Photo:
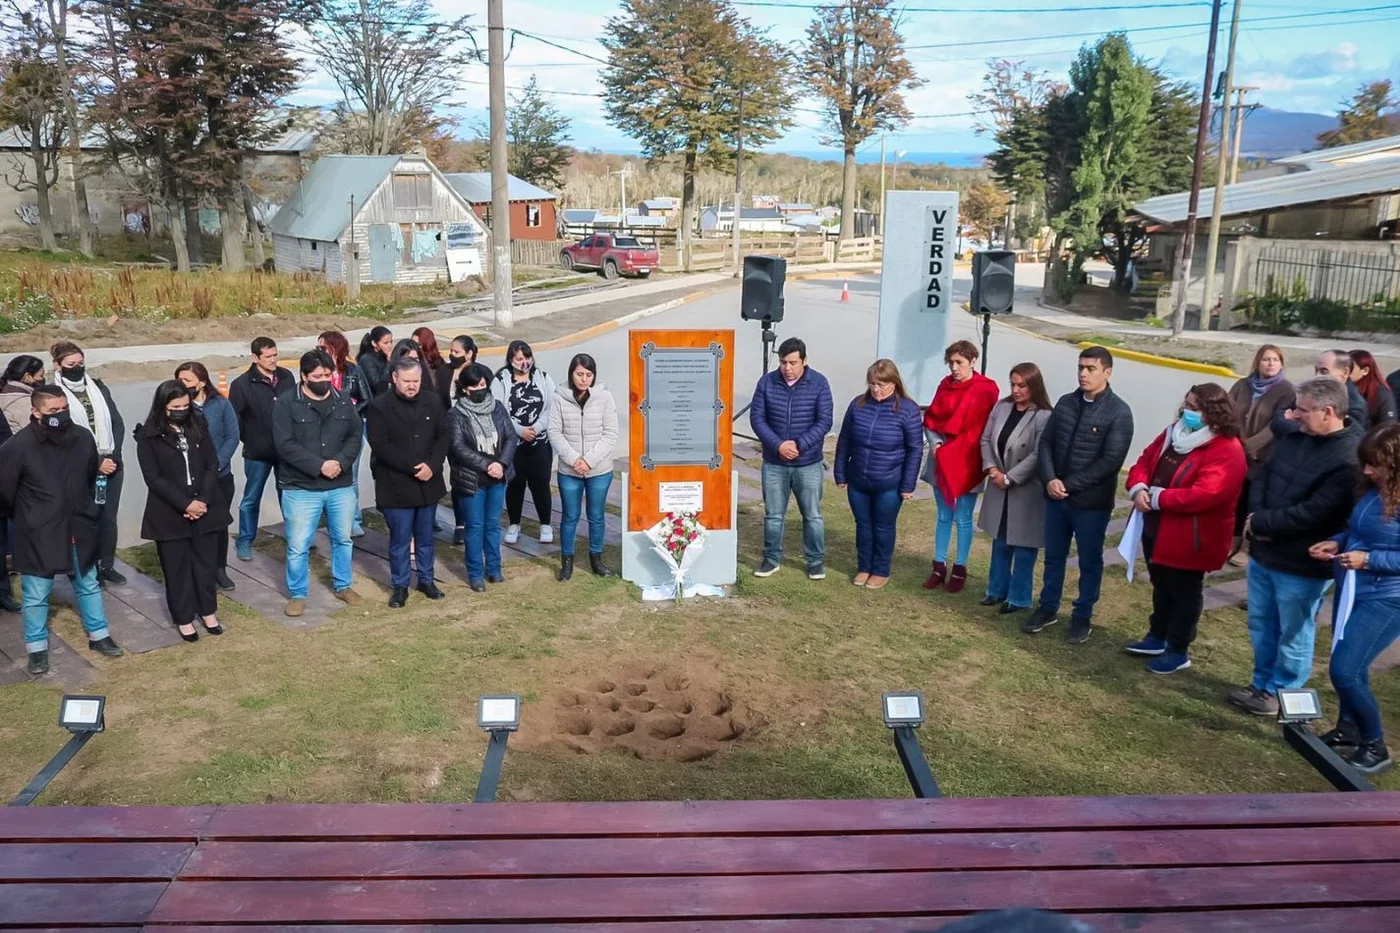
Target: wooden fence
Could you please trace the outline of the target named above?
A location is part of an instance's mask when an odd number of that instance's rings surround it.
[[[882,256],[882,237],[866,237],[840,242],[824,233],[811,234],[772,231],[741,235],[740,256],[769,255],[785,258],[791,266],[838,262],[877,262]],[[730,234],[697,235],[691,240],[689,265],[687,269],[674,229],[655,229],[638,228],[628,231],[599,231],[637,237],[644,245],[654,246],[660,251],[662,270],[699,272],[730,269],[735,266],[733,238]],[[559,266],[562,247],[582,240],[584,234],[566,239],[550,241],[512,241],[512,262],[531,265]]]
[[[767,233],[740,238],[740,256],[759,255],[778,256],[787,259],[789,264],[807,264],[828,261],[828,248],[824,235]],[[691,248],[690,272],[714,271],[735,267],[733,237],[715,238],[696,238]],[[672,251],[671,255],[677,269],[682,266],[681,258]],[[663,255],[663,265],[670,265],[665,261],[667,256]]]
[[[578,240],[511,240],[511,258],[513,264],[540,266],[561,266],[561,249]]]

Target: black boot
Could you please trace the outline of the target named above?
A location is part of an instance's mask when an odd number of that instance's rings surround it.
[[[1391,769],[1394,763],[1382,739],[1378,739],[1359,745],[1354,753],[1347,757],[1347,761],[1356,769],[1367,775],[1378,775]]]
[[[217,585],[220,590],[229,591],[235,589],[235,584],[228,575],[225,568],[219,567],[216,573],[216,581]]]
[[[108,636],[96,641],[89,639],[89,649],[111,658],[121,657],[124,653],[123,649],[117,645],[111,637]]]
[[[613,572],[603,564],[601,555],[590,552],[589,559],[590,567],[593,573],[597,576],[606,578],[616,576]]]
[[[574,567],[574,557],[571,555],[561,555],[561,566],[557,576],[558,582],[564,582],[570,580],[572,576]]]
[[[408,588],[405,586],[394,586],[388,604],[390,608],[402,608],[405,604],[408,597]]]
[[[0,609],[10,612],[22,612],[22,604],[10,593],[0,594]],[[5,572],[1,568],[0,572]]]
[[[46,649],[34,652],[28,652],[27,673],[31,675],[38,676],[49,673],[49,653]]]
[[[1355,723],[1339,719],[1334,729],[1320,736],[1322,742],[1337,751],[1354,748],[1361,744],[1359,729]]]

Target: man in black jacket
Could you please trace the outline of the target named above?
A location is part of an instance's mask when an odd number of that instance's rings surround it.
[[[1334,380],[1343,386],[1347,399],[1347,405],[1341,413],[1347,418],[1346,424],[1358,437],[1363,436],[1369,425],[1369,413],[1366,401],[1350,378],[1355,365],[1350,354],[1343,350],[1329,350],[1321,352],[1314,366],[1314,377]],[[1275,438],[1300,432],[1301,424],[1297,419],[1297,404],[1281,404],[1275,410],[1270,426]]]
[[[1039,473],[1047,493],[1045,567],[1039,605],[1022,625],[1022,632],[1036,633],[1057,622],[1071,541],[1075,543],[1079,560],[1079,589],[1066,639],[1073,644],[1083,644],[1092,632],[1092,611],[1099,597],[1104,565],[1102,551],[1115,500],[1119,473],[1129,451],[1134,430],[1131,409],[1109,386],[1114,361],[1108,350],[1097,346],[1084,349],[1078,360],[1079,389],[1059,399],[1048,421],[1038,451]]]
[[[12,516],[14,527],[14,565],[21,575],[25,638],[29,673],[37,675],[48,672],[48,609],[55,574],[69,575],[77,598],[77,607],[92,650],[113,658],[124,654],[111,637],[105,617],[98,574],[99,512],[92,493],[101,462],[92,432],[75,428],[64,389],[49,385],[34,388],[32,422],[6,443],[0,462],[0,501]]]
[[[1345,529],[1354,503],[1359,470],[1356,453],[1360,435],[1343,421],[1349,399],[1343,385],[1330,377],[1318,377],[1298,385],[1293,420],[1301,430],[1279,437],[1258,478],[1250,483],[1250,504],[1244,532],[1251,540],[1248,574],[1248,622],[1254,656],[1254,674],[1250,685],[1230,693],[1227,700],[1244,711],[1265,717],[1278,713],[1277,690],[1304,687],[1311,673],[1317,611],[1334,575],[1331,563],[1311,559],[1308,548]]]
[[[350,605],[358,605],[362,599],[353,591],[351,527],[355,498],[352,470],[362,446],[363,424],[350,399],[332,387],[333,360],[323,350],[311,350],[300,358],[301,387],[274,406],[272,430],[278,464],[277,479],[286,525],[286,576],[289,599],[285,612],[289,618],[302,616],[309,587],[308,551],[323,514],[326,518],[331,545],[332,576],[336,597]]]
[[[266,484],[277,465],[277,453],[273,438],[274,411],[278,399],[295,390],[295,380],[291,373],[278,365],[278,348],[270,337],[257,337],[251,343],[252,363],[247,371],[234,380],[229,389],[229,400],[238,418],[243,447],[245,488],[238,515],[237,557],[244,561],[252,560],[252,548],[258,529],[261,502]]]
[[[367,423],[377,506],[389,526],[389,551],[392,593],[388,606],[399,609],[406,603],[410,579],[410,543],[414,548],[419,591],[432,600],[445,598],[434,582],[434,531],[437,505],[447,492],[442,470],[451,438],[442,402],[434,391],[421,392],[422,370],[420,362],[404,358],[391,375],[391,390],[376,397],[368,409]]]

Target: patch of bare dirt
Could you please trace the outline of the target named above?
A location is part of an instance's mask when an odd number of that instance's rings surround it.
[[[764,718],[735,695],[714,669],[696,664],[662,665],[635,663],[605,675],[581,679],[541,704],[527,709],[528,729],[522,727],[522,734],[539,737],[533,744],[570,750],[585,755],[615,752],[650,761],[699,761],[710,757],[763,727]]]

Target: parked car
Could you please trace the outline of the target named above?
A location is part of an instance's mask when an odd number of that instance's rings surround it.
[[[565,247],[562,251],[562,263],[566,269],[597,269],[605,278],[616,279],[620,275],[633,275],[645,278],[660,266],[659,252],[655,247],[644,246],[635,236],[595,233],[578,243]]]

